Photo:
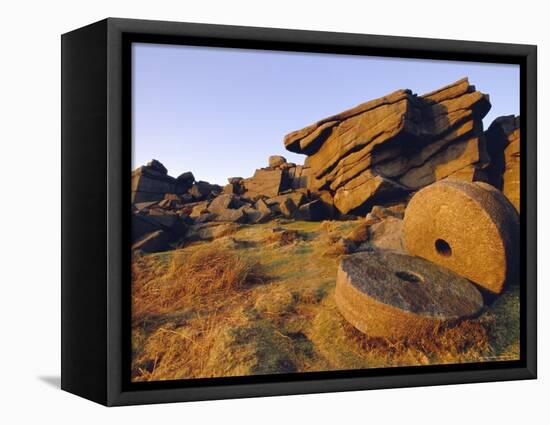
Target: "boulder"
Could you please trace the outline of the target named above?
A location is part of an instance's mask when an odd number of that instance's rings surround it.
[[[271,168],[276,168],[282,166],[282,165],[287,163],[287,159],[282,156],[278,155],[272,155],[271,157],[270,155],[268,162],[268,166]]]
[[[387,200],[394,200],[404,198],[408,192],[407,188],[392,180],[367,172],[338,188],[334,196],[334,206],[343,214],[354,213],[361,214],[369,210],[374,203]]]
[[[148,211],[149,209],[150,208],[157,205],[159,203],[156,201],[150,201],[146,202],[140,202],[136,203],[133,205],[136,210],[139,211]]]
[[[371,337],[383,337],[392,340],[413,339],[417,336],[436,330],[441,324],[452,323],[462,319],[473,317],[480,313],[483,307],[483,298],[479,291],[466,279],[445,268],[423,259],[389,251],[375,250],[353,254],[345,257],[341,260],[337,275],[335,297],[338,308],[346,320],[357,329]]]
[[[485,183],[469,183],[451,179],[446,179],[422,189],[413,196],[406,209],[403,226],[403,236],[406,249],[412,255],[418,256],[441,265],[474,282],[492,293],[501,293],[507,280],[516,274],[519,236],[519,218],[516,211],[506,198],[495,188]]]
[[[208,201],[203,201],[190,205],[191,209],[189,216],[193,218],[199,217],[202,214],[208,212]]]
[[[219,210],[214,213],[214,217],[212,221],[242,223],[246,222],[247,216],[242,208],[238,209],[231,209],[227,209]]]
[[[200,240],[211,240],[215,239],[235,233],[240,227],[237,223],[233,223],[206,222],[208,223],[200,223],[192,225],[189,228],[186,235],[186,239],[191,241]]]
[[[265,210],[261,211],[253,207],[247,205],[242,208],[243,211],[246,216],[246,222],[251,223],[261,223],[266,221],[270,218],[271,214],[271,209],[267,213]]]
[[[157,160],[155,159],[154,159],[147,163],[147,167],[154,171],[158,172],[161,176],[162,175],[166,176],[168,171],[167,170],[165,166]]]
[[[286,188],[286,182],[284,178],[286,173],[282,170],[278,169],[257,169],[255,172],[253,177],[243,180],[243,184],[245,191],[245,195],[250,198],[256,198],[260,196],[271,197],[277,196],[282,191]]]
[[[242,204],[237,197],[231,194],[221,194],[215,198],[209,203],[207,208],[209,212],[218,214],[228,209],[234,209],[239,208]]]
[[[295,166],[287,167],[287,172],[289,181],[290,181],[289,185],[291,189],[295,190],[300,189],[304,189],[308,187],[308,176],[309,168],[302,165],[297,165],[291,164]]]
[[[420,97],[409,90],[399,90],[381,98],[370,101],[348,110],[321,120],[314,124],[289,134],[284,138],[285,147],[290,151],[308,155],[304,165],[308,168],[307,186],[312,192],[329,191],[334,198],[334,204],[341,214],[353,213],[358,214],[368,210],[377,199],[400,201],[406,190],[417,190],[434,182],[454,174],[461,178],[470,180],[483,178],[482,174],[475,172],[486,167],[488,158],[485,148],[482,119],[490,109],[489,97],[476,90],[466,78]]]
[[[192,186],[195,181],[195,180],[194,176],[192,172],[185,172],[178,176],[176,180],[176,185],[175,189],[177,194],[183,194],[187,192]]]
[[[189,194],[191,194],[195,200],[204,200],[216,196],[221,192],[222,188],[218,185],[214,185],[204,181],[198,181],[192,185],[192,186],[189,190]]]
[[[305,202],[305,197],[303,193],[299,192],[288,192],[281,195],[269,198],[265,200],[265,203],[270,206],[283,203],[288,199],[292,201],[297,208]]]
[[[403,220],[392,216],[388,216],[380,221],[369,226],[368,233],[369,235],[367,245],[371,247],[405,253],[406,252],[404,247],[402,238]]]
[[[278,203],[279,209],[280,212],[286,217],[290,218],[295,216],[298,210],[297,206],[294,202],[290,197],[286,197],[283,201]]]
[[[161,227],[158,222],[152,220],[147,216],[143,215],[133,214],[131,218],[131,238],[133,243],[137,241],[147,234],[155,231],[160,230]]]
[[[318,199],[301,205],[295,213],[295,218],[299,220],[310,221],[320,221],[331,218],[324,203]]]
[[[166,193],[175,193],[176,179],[167,175],[166,168],[159,162],[153,159],[148,165],[140,167],[132,172],[131,183],[131,200],[133,204],[154,201],[161,201]]]
[[[162,230],[156,230],[155,232],[149,233],[144,236],[139,240],[132,245],[132,251],[141,251],[145,253],[151,253],[165,251],[171,249],[170,245],[174,240],[173,235],[166,231]]]

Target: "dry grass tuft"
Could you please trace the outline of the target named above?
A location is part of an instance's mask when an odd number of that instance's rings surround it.
[[[135,256],[132,266],[133,276],[132,379],[137,381],[197,378],[217,376],[238,376],[266,373],[288,373],[296,371],[319,371],[486,361],[494,359],[519,359],[519,287],[513,286],[485,309],[480,317],[397,341],[371,337],[356,330],[341,315],[334,301],[335,280],[339,257],[344,251],[335,256],[322,256],[325,250],[339,244],[363,224],[359,221],[336,221],[321,223],[295,221],[283,227],[274,222],[251,226],[241,226],[234,235],[209,242],[199,241],[180,250]],[[284,231],[295,231],[291,237],[280,235]],[[274,243],[266,243],[271,236]]]
[[[276,243],[280,246],[283,246],[292,244],[299,240],[299,234],[297,230],[277,229],[275,232],[275,230],[265,239],[268,244],[272,243]]]
[[[179,310],[191,306],[196,307],[203,302],[204,297],[215,295],[228,295],[255,284],[264,282],[266,278],[258,263],[217,245],[200,246],[190,254],[173,255],[170,263],[164,267],[165,271],[159,279],[146,272],[142,275],[135,269],[132,290],[132,311],[134,320],[140,320],[150,316],[155,316]]]
[[[346,322],[343,327],[344,332],[349,341],[362,351],[371,354],[376,351],[378,359],[385,359],[391,364],[391,357],[399,356],[410,351],[424,354],[427,358],[441,362],[446,356],[456,358],[470,354],[474,357],[490,354],[489,340],[487,330],[481,323],[467,320],[455,326],[441,326],[433,331],[412,335],[408,338],[397,341],[392,341],[384,338],[372,337],[362,333]]]

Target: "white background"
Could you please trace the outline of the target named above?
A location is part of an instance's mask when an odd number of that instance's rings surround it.
[[[437,1],[324,1],[274,0],[130,1],[6,1],[0,4],[1,25],[0,76],[1,221],[0,328],[0,422],[8,424],[32,421],[93,424],[116,423],[149,424],[176,423],[325,423],[338,424],[353,423],[494,424],[549,423],[550,386],[546,358],[550,353],[547,326],[550,314],[549,281],[545,241],[550,239],[548,223],[549,202],[545,188],[550,182],[548,117],[550,113],[547,80],[550,75],[548,13],[544,8],[546,2],[525,0],[489,2],[464,0],[455,2]],[[535,381],[499,383],[206,402],[107,409],[59,390],[60,322],[60,34],[109,16],[287,28],[539,44],[539,205],[539,379]]]

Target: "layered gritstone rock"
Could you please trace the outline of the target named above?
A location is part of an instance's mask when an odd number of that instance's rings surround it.
[[[324,119],[314,124],[289,134],[284,139],[285,147],[290,151],[307,155],[305,164],[308,168],[308,188],[312,191],[328,191],[333,197],[336,208],[343,214],[364,212],[375,203],[398,198],[448,176],[470,181],[485,180],[484,169],[489,161],[483,132],[482,119],[491,108],[488,96],[476,90],[466,78],[420,97],[409,90],[401,90]]]
[[[500,189],[520,213],[520,118],[512,115],[497,118],[492,123],[486,133],[488,150],[491,157],[491,163],[488,171],[491,184]]]

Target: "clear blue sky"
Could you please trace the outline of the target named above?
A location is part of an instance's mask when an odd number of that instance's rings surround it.
[[[133,169],[155,158],[162,162],[173,177],[191,170],[197,179],[225,185],[228,176],[250,177],[256,168],[267,166],[268,155],[280,154],[301,165],[306,157],[285,151],[283,143],[284,135],[325,117],[402,88],[408,88],[420,95],[467,76],[478,89],[490,95],[492,108],[484,122],[486,128],[497,115],[519,114],[519,66],[511,65],[301,53],[147,44],[133,45]]]

